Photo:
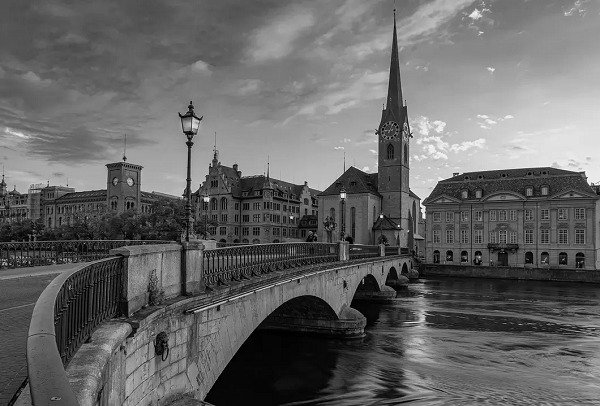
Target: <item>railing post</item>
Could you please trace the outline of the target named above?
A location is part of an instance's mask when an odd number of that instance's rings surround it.
[[[348,261],[350,258],[350,245],[348,241],[340,241],[339,244],[339,261]]]
[[[181,282],[181,291],[182,295],[193,295],[198,294],[204,291],[203,276],[203,257],[204,245],[199,241],[190,241],[188,242],[182,241]]]
[[[385,257],[385,251],[386,247],[385,244],[379,244],[380,251],[380,255],[381,257]]]

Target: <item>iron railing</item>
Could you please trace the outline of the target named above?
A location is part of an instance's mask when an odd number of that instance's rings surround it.
[[[204,250],[203,255],[203,283],[208,286],[219,284],[225,284],[232,281],[238,281],[262,274],[294,267],[329,262],[339,261],[339,243],[275,243],[269,244],[250,245],[222,248],[217,248],[213,250]]]
[[[27,343],[27,359],[30,388],[33,404],[47,404],[50,399],[53,405],[76,405],[75,396],[68,382],[64,368],[82,343],[88,339],[93,331],[100,323],[119,315],[122,287],[123,261],[122,257],[113,257],[84,265],[72,271],[62,273],[49,284],[36,303],[31,320]]]
[[[0,243],[0,269],[7,268],[16,268],[37,266],[79,262],[87,262],[109,257],[109,250],[125,246],[148,244],[159,244],[170,243],[173,241],[157,240],[64,240],[62,241],[11,242],[4,242]]]
[[[349,259],[358,259],[375,257],[379,257],[381,254],[379,245],[370,245],[354,244],[350,244],[349,251]]]

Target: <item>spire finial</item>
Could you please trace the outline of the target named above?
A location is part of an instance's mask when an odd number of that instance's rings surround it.
[[[217,140],[217,133],[215,130],[214,135],[214,140],[213,157],[213,161],[217,162],[218,160]]]
[[[344,150],[343,161],[343,173],[347,172],[346,171],[346,154]]]
[[[267,173],[266,175],[267,179],[270,179],[270,155],[268,155],[267,164]]]
[[[125,132],[124,137],[124,151],[122,159],[123,159],[123,162],[126,162],[127,160],[126,154],[127,140],[127,136]]]

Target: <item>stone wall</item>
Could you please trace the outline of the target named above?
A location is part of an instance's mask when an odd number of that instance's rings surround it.
[[[550,268],[516,267],[482,266],[435,264],[422,264],[420,270],[421,275],[425,277],[432,277],[436,276],[453,277],[494,278],[507,279],[572,282],[577,282],[600,283],[600,271],[592,270]]]

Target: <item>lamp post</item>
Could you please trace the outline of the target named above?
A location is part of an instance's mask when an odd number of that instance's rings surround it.
[[[380,222],[380,243],[384,243],[383,242],[382,226],[383,222],[384,214],[382,213],[381,212],[379,216]]]
[[[396,245],[399,246],[400,246],[400,233],[402,229],[400,225],[401,224],[397,224],[397,227],[395,232],[396,236]]]
[[[191,100],[187,112],[183,115],[178,113],[181,121],[183,133],[186,135],[187,139],[186,144],[188,148],[187,163],[186,195],[186,207],[185,205],[187,219],[186,224],[185,241],[189,243],[193,222],[191,202],[191,148],[193,144],[192,140],[194,135],[196,135],[198,131],[200,123],[203,117],[198,118],[194,113],[194,107]]]
[[[203,203],[206,208],[205,210],[204,217],[204,238],[206,241],[207,237],[207,229],[208,209],[210,200],[210,196],[208,195],[204,195],[203,198]]]
[[[345,200],[347,196],[346,190],[342,188],[340,191],[341,205],[341,223],[340,240],[344,242],[345,232],[345,223],[344,219],[345,209]]]

